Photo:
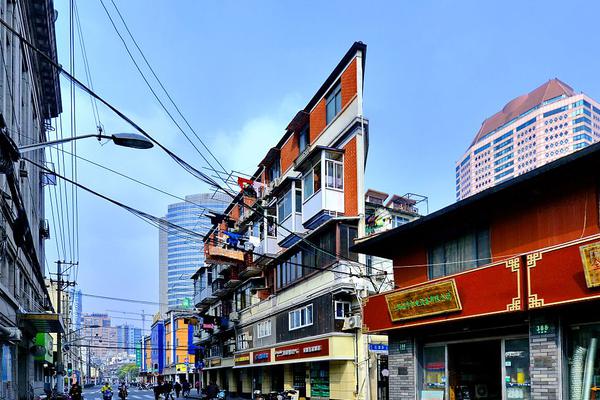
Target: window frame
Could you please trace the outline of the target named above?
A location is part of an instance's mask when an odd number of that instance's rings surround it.
[[[292,188],[290,188],[277,202],[277,220],[279,224],[283,223],[285,221],[291,216],[294,211],[292,209]],[[287,213],[285,207],[286,199],[289,194],[289,213]],[[283,205],[285,217],[281,218],[280,207]]]
[[[310,145],[310,140],[309,127],[307,124],[298,134],[298,142],[299,154],[302,154]]]
[[[347,304],[348,308],[348,314],[351,312],[352,304],[350,301],[336,300],[334,302],[334,318],[337,320],[344,320],[346,317],[346,315],[341,316],[338,316],[338,305],[342,305],[342,311],[346,312],[345,311],[345,307]]]
[[[325,99],[326,125],[328,125],[333,122],[336,118],[342,111],[342,100],[341,81],[337,81],[328,94]],[[329,112],[330,108],[330,104],[333,104],[333,113],[331,116]]]
[[[302,180],[302,203],[304,204],[322,190],[323,186],[323,170],[321,164],[321,158],[303,175]],[[307,196],[306,188],[307,188],[306,182],[309,176],[311,177],[311,182],[310,187],[312,188],[312,192]],[[318,177],[318,188],[316,187],[315,182],[315,177]],[[319,173],[316,175],[315,171],[318,167]]]
[[[256,333],[257,339],[260,339],[268,337],[272,335],[272,323],[271,319],[266,319],[268,320],[261,321],[257,323],[256,328]],[[268,326],[268,329],[265,328]],[[261,326],[263,327],[261,330]],[[264,333],[268,331],[268,333]]]
[[[307,305],[288,312],[288,330],[291,331],[307,327],[313,325],[314,322],[313,305],[312,303]],[[297,318],[298,326],[292,326],[292,321],[296,320],[296,314]],[[304,312],[304,318],[305,324],[302,323],[302,316]],[[310,315],[310,323],[308,320]],[[310,314],[308,312],[310,308]]]

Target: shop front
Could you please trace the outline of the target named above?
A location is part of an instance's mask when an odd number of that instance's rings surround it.
[[[240,380],[237,387],[243,390],[237,394],[247,394],[259,389],[263,393],[293,389],[298,390],[300,399],[344,399],[353,398],[356,390],[356,382],[354,364],[354,337],[349,335],[327,337],[309,341],[298,341],[280,346],[255,350],[250,352],[236,354],[234,370]]]
[[[389,361],[390,399],[448,399],[452,400],[549,399],[591,400],[600,398],[600,317],[597,311],[600,305],[600,235],[594,235],[479,268],[368,298],[364,310],[364,331],[389,333]]]

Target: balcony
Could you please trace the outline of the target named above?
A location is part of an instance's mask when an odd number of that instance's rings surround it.
[[[210,263],[233,264],[238,264],[244,262],[245,256],[244,252],[236,249],[230,249],[210,244],[206,244],[205,247],[205,255],[206,261]]]
[[[260,243],[254,250],[253,258],[253,262],[257,265],[263,265],[271,261],[271,257],[276,255],[281,249],[277,244],[277,238],[267,236],[265,240],[264,238]]]
[[[219,297],[227,293],[229,289],[225,287],[225,279],[221,276],[219,276],[214,279],[212,283],[212,291],[214,296]]]
[[[199,292],[194,296],[194,302],[197,307],[206,306],[210,305],[217,301],[219,299],[214,295],[213,291],[211,287],[207,288],[205,288]]]
[[[254,264],[251,264],[242,269],[239,273],[239,277],[242,281],[252,277],[260,276],[262,272],[262,268]]]
[[[233,289],[240,285],[242,282],[238,274],[237,270],[233,269],[232,268],[231,273],[228,277],[225,282],[225,288],[229,289]]]

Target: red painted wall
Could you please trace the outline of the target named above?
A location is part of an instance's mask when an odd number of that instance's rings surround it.
[[[357,174],[357,160],[356,137],[354,137],[348,142],[344,148],[345,151],[344,156],[344,216],[354,216],[358,215]]]
[[[516,254],[529,252],[600,232],[598,211],[599,203],[596,184],[591,177],[580,178],[571,182],[562,182],[553,189],[546,188],[536,197],[525,197],[520,201],[511,201],[510,204],[499,203],[468,216],[474,221],[489,217],[490,239],[492,261],[497,261]],[[397,287],[404,287],[428,280],[427,268],[398,268],[398,266],[407,266],[427,263],[428,257],[425,241],[416,241],[405,247],[399,247],[398,256],[394,258],[394,279]],[[466,216],[461,216],[456,221],[444,220],[443,225],[457,224]],[[430,230],[435,233],[436,227],[431,226]]]

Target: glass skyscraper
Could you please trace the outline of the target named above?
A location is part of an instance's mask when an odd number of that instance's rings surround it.
[[[189,308],[193,307],[193,282],[190,278],[204,262],[203,241],[199,238],[190,237],[175,229],[166,227],[159,231],[159,277],[160,309],[163,314],[168,310]],[[172,223],[201,234],[205,234],[211,225],[207,214],[211,211],[222,212],[232,199],[228,195],[217,193],[205,193],[186,196],[186,202],[177,203],[169,205],[165,220]]]

